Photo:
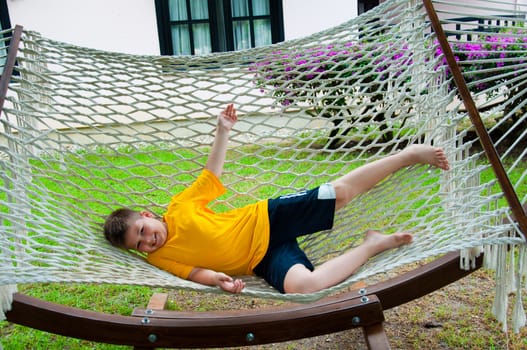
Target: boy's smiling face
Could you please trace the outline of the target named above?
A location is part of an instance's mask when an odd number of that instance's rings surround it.
[[[168,235],[166,224],[155,218],[153,214],[149,212],[143,211],[137,219],[131,221],[128,229],[125,235],[125,244],[124,248],[137,250],[138,252],[150,253],[154,252],[165,244]]]

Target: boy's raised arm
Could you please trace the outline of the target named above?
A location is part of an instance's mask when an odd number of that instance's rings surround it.
[[[226,155],[229,133],[237,120],[236,111],[233,104],[229,104],[220,114],[218,118],[215,136],[210,154],[206,163],[205,168],[212,172],[219,178],[222,173]]]

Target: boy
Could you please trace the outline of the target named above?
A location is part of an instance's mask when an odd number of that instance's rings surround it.
[[[368,231],[362,244],[324,263],[315,269],[307,257],[297,244],[296,237],[332,228],[335,211],[343,207],[355,197],[373,187],[380,181],[401,168],[415,164],[429,164],[444,170],[449,170],[448,161],[442,149],[426,145],[413,145],[398,153],[362,166],[335,180],[314,189],[259,202],[223,213],[215,213],[205,206],[226,191],[218,179],[222,174],[226,153],[229,133],[237,120],[235,108],[230,104],[219,115],[213,146],[204,170],[191,186],[173,197],[161,221],[148,211],[139,212],[124,208],[114,211],[107,219],[104,226],[105,236],[113,245],[146,253],[148,262],[183,278],[207,285],[217,286],[227,292],[238,293],[245,287],[241,279],[233,279],[231,275],[254,274],[259,275],[282,293],[312,293],[340,283],[351,275],[371,257],[383,251],[411,243],[413,236],[405,231],[386,236],[376,231]]]

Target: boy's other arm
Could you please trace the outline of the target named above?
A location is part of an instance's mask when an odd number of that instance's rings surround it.
[[[223,290],[232,293],[240,293],[243,289],[245,287],[245,283],[240,279],[235,279],[223,273],[214,271],[209,269],[199,268],[194,268],[191,272],[188,277],[189,280],[202,284],[212,286],[218,286]]]
[[[219,114],[212,148],[206,163],[205,168],[209,170],[219,178],[223,171],[223,166],[225,161],[228,142],[229,133],[237,120],[236,111],[232,103],[230,104]]]

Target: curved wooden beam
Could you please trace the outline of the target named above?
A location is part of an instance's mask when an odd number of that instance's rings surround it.
[[[358,298],[340,300],[332,298],[316,303],[279,309],[226,312],[175,312],[165,311],[164,315],[149,314],[142,317],[111,315],[78,309],[55,304],[26,296],[22,294],[15,294],[12,311],[7,313],[7,320],[34,328],[71,337],[114,344],[133,345],[139,347],[212,347],[238,346],[277,342],[330,333],[355,327],[371,325],[383,321],[383,315],[379,300],[374,297],[364,301]]]
[[[409,272],[387,281],[371,286],[360,292],[356,290],[323,299],[314,303],[288,306],[288,307],[227,312],[207,312],[143,311],[142,317],[111,315],[73,308],[36,299],[19,293],[15,294],[11,311],[6,314],[8,321],[41,330],[66,336],[107,343],[129,345],[140,347],[215,347],[252,345],[284,341],[316,336],[358,327],[367,327],[379,324],[385,319],[382,311],[420,297],[449,284],[473,272],[461,270],[459,266],[459,253],[451,253]],[[482,263],[482,256],[475,262],[478,269]]]

